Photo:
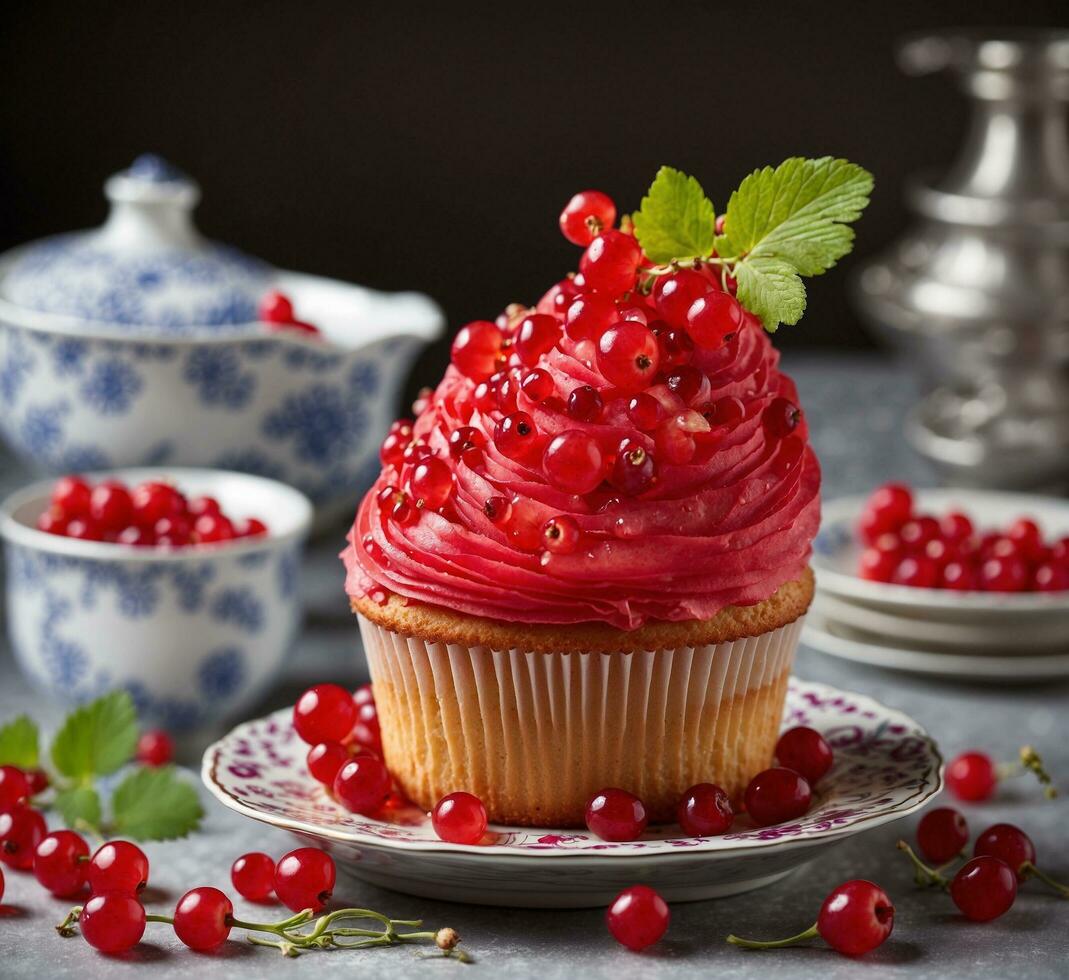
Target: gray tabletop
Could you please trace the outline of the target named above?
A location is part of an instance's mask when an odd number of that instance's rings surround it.
[[[663,977],[707,972],[722,977],[796,977],[820,972],[829,980],[872,971],[933,980],[985,976],[1066,977],[1069,904],[1029,883],[1008,915],[988,925],[962,921],[946,895],[914,891],[910,872],[893,846],[898,836],[913,834],[913,818],[856,836],[774,886],[739,897],[674,906],[667,938],[641,955],[629,953],[608,937],[601,910],[541,911],[470,907],[410,897],[349,880],[341,880],[334,896],[341,901],[459,929],[477,960],[475,967],[424,959],[404,948],[310,954],[293,961],[236,940],[209,957],[185,951],[166,926],[150,925],[144,943],[122,958],[102,959],[78,939],[60,940],[50,928],[70,904],[46,896],[31,877],[10,871],[0,919],[0,976],[11,977],[123,976],[148,967],[160,977],[391,976],[440,977],[453,970],[497,977]],[[1036,743],[1069,791],[1069,718],[1066,686],[1000,688],[933,681],[851,665],[803,648],[796,665],[799,676],[859,691],[912,714],[932,732],[947,755],[976,745],[1009,760],[1024,742]],[[787,358],[786,366],[797,378],[824,470],[825,498],[862,491],[889,477],[928,483],[932,479],[901,443],[901,420],[912,394],[909,379],[883,358]],[[347,615],[333,542],[325,542],[308,556],[308,627],[277,688],[262,706],[263,711],[288,703],[306,684],[327,678],[353,684],[366,676],[356,628]],[[898,908],[894,934],[884,946],[858,963],[820,947],[751,954],[723,944],[727,932],[770,937],[793,934],[812,923],[823,896],[837,883],[856,876],[876,880],[890,893]],[[291,838],[231,813],[206,798],[208,816],[201,832],[182,842],[146,846],[153,866],[149,910],[166,911],[188,887],[209,883],[231,891],[227,870],[234,857],[253,848],[279,854],[291,847]],[[965,809],[974,831],[1003,819],[1022,825],[1036,841],[1041,866],[1069,880],[1069,796],[1045,803],[1030,780],[1007,782],[995,802]],[[61,713],[24,684],[5,647],[0,650],[0,720],[29,709],[47,726]],[[0,456],[0,489],[9,489],[25,478],[12,460]],[[184,760],[195,764],[200,745],[184,745]]]

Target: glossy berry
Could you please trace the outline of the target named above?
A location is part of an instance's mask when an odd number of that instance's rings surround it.
[[[429,510],[439,510],[453,494],[453,475],[447,464],[436,457],[431,457],[417,464],[410,478],[409,486],[412,497],[417,501],[417,505]]]
[[[494,444],[503,455],[514,460],[521,460],[528,456],[537,444],[537,431],[533,421],[528,413],[521,411],[507,415],[496,423],[494,434]]]
[[[654,430],[662,420],[664,416],[664,409],[656,399],[647,393],[641,392],[631,398],[628,404],[628,413],[631,420],[640,431],[649,432]]]
[[[949,807],[939,807],[926,812],[918,824],[916,837],[919,848],[925,857],[934,864],[944,864],[962,852],[968,841],[969,832],[965,817],[958,811]]]
[[[159,482],[147,482],[136,487],[132,495],[135,522],[141,527],[152,528],[162,519],[174,517],[185,513],[186,505],[183,496],[170,484]]]
[[[1038,592],[1057,592],[1069,590],[1069,565],[1052,562],[1045,562],[1036,566],[1032,579],[1032,588]]]
[[[234,525],[234,532],[236,537],[241,538],[253,538],[265,536],[268,532],[268,528],[265,522],[255,517],[249,517]]]
[[[954,758],[946,768],[945,777],[947,789],[960,800],[971,802],[978,802],[988,799],[994,794],[997,784],[997,774],[995,764],[988,754],[977,751],[969,751]]]
[[[651,385],[658,371],[660,353],[656,338],[646,326],[634,320],[616,322],[598,338],[597,355],[598,368],[609,382],[626,392],[635,392]]]
[[[616,207],[611,198],[602,192],[595,190],[587,190],[575,194],[564,207],[559,218],[560,231],[568,241],[579,246],[586,247],[604,230],[613,228],[616,217]]]
[[[897,532],[911,517],[913,505],[912,491],[903,484],[888,482],[872,493],[866,502],[861,518],[860,529],[863,540],[870,545],[881,534],[889,532]]]
[[[954,591],[974,591],[979,589],[979,577],[974,566],[965,562],[953,560],[943,566],[939,584],[942,588]]]
[[[762,416],[762,420],[765,430],[772,438],[785,438],[795,430],[802,420],[802,413],[799,407],[786,398],[776,397],[768,406]]]
[[[939,524],[941,537],[948,542],[959,543],[966,541],[974,534],[974,528],[969,516],[957,511],[948,513],[941,518]]]
[[[298,700],[293,710],[293,724],[298,735],[310,745],[328,741],[342,742],[349,734],[356,719],[357,709],[349,692],[341,686],[330,683],[317,685],[305,691]]]
[[[602,482],[604,471],[604,459],[598,441],[592,436],[582,430],[567,430],[554,437],[547,445],[543,457],[543,469],[550,482],[565,493],[582,494],[589,492]]]
[[[89,847],[81,836],[71,830],[60,830],[48,834],[40,841],[34,853],[33,866],[34,876],[41,885],[57,897],[71,897],[83,890],[87,880]]]
[[[536,313],[523,318],[516,331],[513,349],[522,364],[528,367],[534,367],[543,355],[547,354],[554,349],[561,337],[562,332],[560,323],[555,316]]]
[[[1022,592],[1029,585],[1029,575],[1028,566],[1022,558],[1012,555],[1004,557],[990,557],[980,566],[980,584],[985,591],[996,592]]]
[[[677,806],[677,820],[684,832],[691,836],[700,837],[711,836],[725,833],[732,825],[734,818],[734,811],[726,792],[718,786],[708,783],[701,783],[690,787],[682,796]]]
[[[485,835],[487,827],[487,813],[485,807],[479,798],[467,792],[456,792],[443,797],[435,806],[432,812],[432,825],[439,839],[458,844],[477,844]]]
[[[133,505],[130,493],[122,483],[110,480],[101,483],[94,487],[91,493],[90,509],[89,516],[106,530],[117,532],[125,527],[131,522],[133,515]]]
[[[939,583],[939,567],[930,559],[924,556],[907,555],[897,564],[892,579],[893,583],[912,587],[933,588]]]
[[[483,503],[483,514],[496,526],[502,528],[507,526],[512,515],[512,505],[506,497],[500,496],[490,496]]]
[[[295,319],[294,309],[291,300],[281,292],[276,290],[271,290],[266,293],[261,301],[259,313],[261,319],[265,322],[279,324],[291,324]]]
[[[36,848],[47,833],[47,826],[44,818],[38,811],[24,804],[18,804],[0,814],[0,861],[17,870],[28,870],[32,867]]]
[[[754,823],[759,826],[767,826],[796,819],[808,812],[812,799],[811,788],[803,776],[791,769],[778,767],[765,770],[752,779],[745,792],[746,809]]]
[[[595,340],[610,326],[619,319],[618,310],[611,297],[600,293],[591,292],[581,294],[574,299],[567,311],[565,331],[572,341]]]
[[[617,788],[606,788],[595,794],[587,804],[585,815],[586,825],[591,832],[606,841],[634,841],[645,831],[648,820],[645,806],[639,798],[624,790]]]
[[[66,536],[70,520],[51,508],[42,513],[38,518],[35,525],[37,529],[45,533],[53,534],[61,536]]]
[[[1028,518],[1022,517],[1013,522],[1007,530],[1006,536],[1016,544],[1019,552],[1027,561],[1036,562],[1041,558],[1044,549],[1042,533],[1036,522]]]
[[[963,914],[972,921],[986,922],[1001,916],[1013,905],[1017,892],[1017,876],[1012,868],[1000,858],[984,855],[970,860],[956,873],[949,886],[951,898]]]
[[[567,515],[559,515],[547,521],[543,528],[542,534],[545,549],[552,554],[571,554],[578,548],[581,538],[581,531],[575,520]]]
[[[657,477],[657,465],[652,455],[640,444],[629,438],[625,438],[619,445],[610,477],[611,485],[628,496],[636,496],[650,489]]]
[[[526,373],[521,381],[520,388],[529,399],[535,402],[542,402],[553,394],[555,388],[553,377],[545,370],[537,368]]]
[[[1024,864],[1035,865],[1036,859],[1036,850],[1033,842],[1027,834],[1012,824],[1001,823],[993,825],[979,835],[974,845],[974,857],[986,855],[998,858],[1006,862],[1015,872],[1019,881],[1023,881],[1027,873],[1021,871]]]
[[[596,237],[587,248],[580,261],[580,271],[588,288],[615,297],[633,288],[638,268],[642,260],[641,248],[634,237],[618,230],[607,230]]]
[[[891,583],[900,560],[897,554],[883,552],[875,548],[871,547],[863,550],[858,564],[858,574],[863,580]]]
[[[89,483],[79,476],[70,475],[59,478],[54,485],[51,496],[51,505],[58,512],[57,516],[61,516],[67,520],[89,516],[92,491]]]
[[[741,306],[730,294],[717,290],[713,290],[696,299],[689,309],[686,316],[686,329],[693,342],[699,347],[711,350],[718,349],[735,336],[743,324],[743,314]]]
[[[236,859],[231,868],[231,881],[236,891],[248,901],[262,902],[269,898],[274,891],[275,863],[270,856],[262,852],[249,852]]]
[[[111,954],[125,951],[134,947],[142,938],[145,928],[145,911],[140,902],[130,894],[122,892],[106,892],[94,895],[84,904],[79,920],[79,928],[84,939],[98,951]]]
[[[105,529],[90,517],[82,519],[74,519],[69,522],[66,529],[66,536],[73,539],[92,541],[103,541],[105,537]]]
[[[278,898],[294,912],[310,909],[317,913],[332,896],[336,878],[335,864],[330,856],[317,848],[303,847],[289,852],[280,859],[275,869],[274,889]]]
[[[348,810],[364,815],[373,815],[379,811],[391,788],[391,778],[384,763],[375,755],[360,755],[345,763],[338,771],[333,784],[334,793]]]
[[[150,730],[141,733],[137,743],[136,758],[145,765],[154,766],[164,765],[172,761],[174,757],[174,742],[168,733],[162,730]]]
[[[487,321],[474,321],[461,328],[453,342],[452,349],[452,360],[461,373],[475,381],[485,380],[497,370],[504,340],[502,332],[494,323]]]
[[[10,765],[2,765],[0,769],[0,813],[7,812],[25,800],[31,795],[29,782],[25,774],[22,770]]]
[[[779,765],[800,773],[812,787],[827,773],[833,764],[834,758],[831,747],[820,733],[811,728],[800,726],[789,729],[781,735],[775,747],[775,756]]]
[[[687,315],[695,301],[710,291],[712,287],[709,281],[699,273],[689,269],[682,269],[678,272],[658,277],[652,291],[653,300],[659,315],[670,324],[676,327],[684,326],[687,321]]]
[[[620,893],[613,901],[605,914],[609,931],[620,944],[634,951],[640,951],[660,940],[667,930],[670,919],[669,907],[656,891],[644,885],[635,885]]]
[[[233,916],[233,906],[229,898],[219,889],[208,886],[201,886],[186,892],[177,903],[173,917],[173,928],[179,939],[189,948],[200,951],[207,951],[217,948],[229,937]]]
[[[317,781],[326,785],[332,786],[338,771],[350,758],[348,750],[340,742],[323,742],[312,747],[307,754],[306,761],[307,767],[310,773]]]
[[[590,422],[598,421],[603,411],[603,401],[597,390],[589,385],[580,385],[571,391],[566,402],[566,411],[569,417],[577,421]]]
[[[144,852],[134,844],[127,841],[118,840],[103,844],[93,855],[88,866],[88,879],[91,891],[95,894],[115,892],[137,895],[146,887],[149,876],[149,862]]]
[[[42,792],[49,787],[50,783],[49,777],[45,771],[39,768],[24,770],[24,775],[29,785],[29,795],[32,797]]]
[[[867,880],[852,880],[839,885],[825,899],[818,915],[817,930],[828,945],[844,955],[855,957],[863,955],[881,945],[890,935],[893,929],[895,909],[889,897],[880,887]]]
[[[713,402],[707,414],[708,419],[712,425],[723,426],[729,428],[736,426],[745,418],[746,410],[745,406],[741,399],[733,396],[725,396]]]

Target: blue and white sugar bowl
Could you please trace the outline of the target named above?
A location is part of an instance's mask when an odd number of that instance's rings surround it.
[[[386,294],[335,280],[279,270],[230,247],[207,240],[196,230],[191,213],[200,196],[196,182],[158,158],[146,155],[105,183],[111,211],[101,227],[23,245],[0,256],[0,434],[21,457],[48,473],[142,465],[203,466],[244,471],[285,481],[307,493],[323,516],[350,507],[361,484],[370,483],[378,468],[377,447],[394,415],[400,391],[415,356],[444,329],[442,313],[429,297],[416,293]],[[316,334],[274,329],[259,317],[261,302],[270,290],[279,290],[292,302],[296,317],[319,328]]]

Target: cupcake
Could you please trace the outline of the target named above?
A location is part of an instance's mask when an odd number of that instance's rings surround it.
[[[374,687],[386,761],[404,794],[425,809],[457,789],[479,795],[493,822],[531,826],[582,826],[588,798],[604,787],[622,787],[643,799],[651,822],[672,820],[680,795],[694,783],[715,782],[735,798],[771,761],[801,623],[814,591],[808,559],[819,521],[820,474],[795,386],[781,370],[770,331],[801,316],[802,275],[823,271],[851,247],[848,226],[866,203],[872,178],[851,163],[828,159],[788,161],[745,178],[720,222],[696,180],[663,167],[638,212],[617,225],[613,201],[596,191],[576,195],[559,219],[566,238],[585,247],[577,272],[554,285],[533,308],[511,306],[495,320],[470,323],[458,332],[444,379],[416,404],[416,419],[396,423],[382,445],[382,474],[360,505],[344,553],[346,589],[359,624]]]

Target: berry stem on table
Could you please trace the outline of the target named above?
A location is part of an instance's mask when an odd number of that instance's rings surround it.
[[[1057,893],[1063,898],[1069,899],[1069,886],[1060,883],[1041,870],[1032,861],[1026,861],[1020,867],[1019,872],[1022,877],[1034,877],[1041,881]]]
[[[733,934],[726,937],[726,941],[741,948],[754,950],[782,948],[812,939],[819,936],[818,925],[814,923],[811,927],[793,937],[780,940],[768,941],[751,940],[739,937]]]
[[[1030,745],[1026,745],[1021,748],[1019,757],[1021,767],[1025,770],[1033,773],[1044,788],[1044,795],[1049,799],[1053,799],[1059,794],[1036,749]]]
[[[904,852],[913,864],[915,881],[919,887],[930,887],[935,886],[945,889],[949,887],[949,880],[936,869],[933,869],[920,860],[908,843],[900,839],[897,843],[898,849]]]

